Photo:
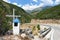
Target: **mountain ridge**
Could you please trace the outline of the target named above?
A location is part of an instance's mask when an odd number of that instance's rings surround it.
[[[54,6],[50,8],[44,10],[36,14],[36,18],[39,19],[60,19],[60,5],[56,5],[58,6]]]

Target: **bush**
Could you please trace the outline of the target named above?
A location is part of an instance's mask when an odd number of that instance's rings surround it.
[[[40,30],[40,25],[37,25],[38,30]]]

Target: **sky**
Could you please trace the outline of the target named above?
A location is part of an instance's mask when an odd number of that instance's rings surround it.
[[[25,10],[32,10],[39,7],[49,6],[53,6],[58,5],[60,4],[60,0],[2,0],[4,1],[18,6],[24,9]]]

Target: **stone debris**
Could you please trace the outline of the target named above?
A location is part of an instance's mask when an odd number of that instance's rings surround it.
[[[0,40],[3,40],[2,36],[1,38],[0,36]]]
[[[11,35],[6,36],[2,37],[2,39],[0,38],[2,40],[32,40],[26,36],[24,37],[19,36],[15,35],[17,36]]]
[[[26,34],[22,33],[21,36],[21,37],[25,38],[23,37],[26,37]]]
[[[22,36],[20,35],[5,35],[7,36],[0,37],[0,40],[49,40],[45,38],[41,38],[37,36],[34,36],[34,38],[31,38],[27,36],[27,35],[23,37],[23,34]],[[24,33],[24,35],[25,35],[25,34]]]

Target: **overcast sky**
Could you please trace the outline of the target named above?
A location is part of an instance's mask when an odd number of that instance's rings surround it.
[[[60,4],[60,0],[2,0],[4,1],[18,6],[26,10],[32,10],[39,7],[50,6],[52,6]]]

